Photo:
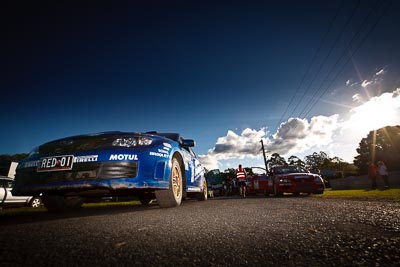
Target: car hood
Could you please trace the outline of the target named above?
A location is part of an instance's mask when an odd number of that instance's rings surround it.
[[[124,132],[115,131],[111,132],[105,132],[72,136],[59,139],[45,143],[36,148],[30,155],[45,155],[64,154],[82,151],[89,151],[107,148],[115,148],[112,144],[116,139],[126,137],[124,138],[137,137],[148,137],[152,139],[152,145],[147,147],[155,146],[163,142],[177,142],[180,138],[179,134],[173,133],[161,133],[151,132],[147,133],[131,132]]]

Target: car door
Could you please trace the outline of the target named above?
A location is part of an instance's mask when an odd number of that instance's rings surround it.
[[[204,170],[199,160],[193,150],[189,148],[189,152],[190,152],[193,164],[194,182],[199,184],[200,186],[202,175],[204,174]]]
[[[6,195],[7,193],[5,185],[5,182],[2,178],[0,181],[0,204],[4,202],[5,202]]]
[[[194,153],[190,147],[185,147],[183,150],[185,161],[187,164],[186,172],[187,182],[192,185],[195,186],[199,186],[201,176],[203,169],[199,161]]]
[[[14,185],[14,181],[10,180],[5,180],[4,182],[5,190],[7,191],[6,194],[7,195],[5,201],[5,203],[25,203],[28,197],[24,196],[13,196],[12,194],[12,190]]]

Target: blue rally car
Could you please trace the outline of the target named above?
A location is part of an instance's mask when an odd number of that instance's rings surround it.
[[[185,139],[176,133],[164,133],[150,132],[144,133],[122,132],[106,132],[102,133],[74,136],[49,142],[36,148],[23,160],[17,166],[13,195],[37,195],[42,194],[42,202],[49,211],[59,211],[81,207],[84,202],[94,198],[110,196],[137,196],[143,205],[156,198],[160,207],[172,207],[179,206],[185,197],[196,197],[200,200],[207,200],[207,183],[204,170],[191,147],[195,146],[195,141],[191,139]]]

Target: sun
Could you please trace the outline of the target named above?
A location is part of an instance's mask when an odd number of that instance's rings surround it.
[[[381,97],[379,98],[372,98],[367,102],[355,108],[350,111],[350,116],[349,120],[347,124],[347,128],[354,130],[352,131],[362,132],[366,134],[373,130],[381,128],[386,126],[391,125],[396,121],[396,115],[400,110],[393,105],[393,98],[387,98]]]

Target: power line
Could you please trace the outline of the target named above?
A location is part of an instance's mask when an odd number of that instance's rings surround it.
[[[312,110],[319,101],[326,93],[333,83],[339,76],[343,71],[345,66],[348,64],[353,56],[359,49],[364,43],[369,36],[379,23],[380,21],[389,9],[393,1],[394,0],[389,0],[387,5],[386,7],[372,26],[365,35],[364,37],[356,48],[353,52],[350,52],[350,55],[348,59],[339,70],[339,71],[334,77],[329,84],[318,98],[310,105],[308,110],[305,114],[304,116],[307,116]],[[369,17],[373,12],[378,2],[377,2],[365,19],[359,28],[357,34],[353,36],[352,40],[351,40],[346,48],[343,52],[341,57],[337,60],[335,65],[334,68],[340,62],[346,53],[346,50],[350,50],[352,42],[356,39],[355,38],[361,31],[362,26],[366,23]],[[328,78],[333,71],[333,68],[332,68],[328,76],[327,75]],[[312,97],[311,100],[313,100]]]
[[[338,15],[341,9],[345,2],[345,0],[342,0],[342,1],[337,10],[334,16],[330,22],[328,29],[321,40],[320,44],[318,48],[314,54],[312,59],[309,64],[306,71],[303,76],[300,83],[287,106],[278,123],[274,128],[278,128],[279,124],[283,121],[283,119],[288,111],[288,110],[298,93],[300,88],[301,88],[306,77],[310,71],[312,66],[318,55],[325,41],[325,40],[329,34]]]
[[[303,100],[307,92],[311,87],[312,85],[319,75],[328,59],[335,48],[339,41],[342,37],[346,29],[352,20],[359,6],[361,1],[359,0],[353,9],[350,16],[339,32],[339,33],[335,39],[335,40],[331,46],[329,51],[327,55],[326,55],[324,59],[319,66],[318,70],[315,74],[312,80],[307,88],[304,92],[301,98],[298,102],[295,108],[289,117],[291,117],[294,113],[297,108]],[[314,92],[314,96],[315,95],[318,90]],[[304,106],[307,107],[308,104]]]
[[[308,102],[298,116],[302,116],[303,112],[305,112],[307,108],[308,108],[313,105],[315,105],[317,101],[319,100],[315,101],[318,92],[322,89],[323,86],[335,69],[345,55],[346,54],[346,50],[350,48],[351,45],[363,28],[364,25],[372,14],[373,14],[374,9],[375,11],[378,6],[379,2],[379,0],[377,0],[374,5],[375,6],[372,6],[369,12],[360,25],[350,41],[345,48],[338,59],[325,77],[323,81],[319,87],[314,93]],[[307,114],[310,112],[310,109],[309,111],[304,114]]]

